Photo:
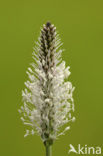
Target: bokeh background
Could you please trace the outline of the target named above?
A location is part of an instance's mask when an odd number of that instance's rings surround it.
[[[16,110],[22,105],[21,96],[21,90],[24,89],[24,83],[27,79],[26,70],[32,61],[32,54],[34,43],[37,39],[39,35],[40,28],[44,22],[45,24],[48,20],[55,24],[59,33],[63,43],[64,43],[63,48],[66,49],[63,53],[63,58],[66,62],[71,68],[71,73],[70,80],[76,88],[74,93],[75,105],[75,111],[74,116],[76,116],[76,122],[71,124],[71,130],[57,140],[53,146],[53,156],[68,156],[69,144],[73,144],[76,148],[78,144],[84,145],[86,144],[89,146],[102,146],[103,142],[103,1],[101,0],[30,0],[2,0],[0,6],[0,155],[5,156],[45,156],[45,150],[43,144],[38,136],[29,136],[26,138],[24,138],[25,129],[20,119],[19,114]]]

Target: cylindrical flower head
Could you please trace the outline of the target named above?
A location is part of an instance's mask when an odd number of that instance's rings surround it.
[[[40,36],[36,45],[34,48],[33,57],[34,61],[28,69],[27,73],[29,78],[29,81],[25,82],[26,88],[22,93],[24,104],[19,111],[22,115],[21,119],[28,129],[27,128],[25,136],[32,134],[32,135],[36,133],[40,135],[45,145],[48,144],[52,144],[55,139],[59,136],[65,133],[65,131],[69,130],[68,122],[73,121],[75,118],[71,116],[71,112],[75,111],[74,110],[74,104],[72,95],[74,88],[70,82],[66,80],[70,74],[69,67],[65,67],[65,61],[62,61],[61,52],[62,54],[62,49],[60,49],[60,48],[62,44],[56,31],[56,27],[49,22],[47,22],[43,27],[41,30]],[[60,130],[60,128],[66,123],[66,127],[62,133]]]

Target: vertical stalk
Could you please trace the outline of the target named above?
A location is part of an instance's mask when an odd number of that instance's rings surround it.
[[[46,150],[46,156],[52,156],[52,150],[50,145],[47,145],[45,146]]]

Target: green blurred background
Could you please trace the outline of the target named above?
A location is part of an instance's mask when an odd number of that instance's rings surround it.
[[[76,116],[76,122],[71,124],[71,129],[65,136],[61,136],[55,143],[53,147],[53,156],[67,156],[68,154],[69,144],[73,144],[76,148],[78,144],[84,145],[86,144],[89,146],[102,146],[103,140],[103,71],[103,1],[101,0],[30,0],[8,0],[4,1],[1,1],[0,8],[0,104],[0,151],[0,155],[5,156],[45,156],[45,150],[43,144],[38,136],[30,136],[24,139],[24,127],[21,121],[17,110],[20,106],[22,104],[21,99],[21,91],[24,87],[24,83],[27,79],[26,70],[29,65],[32,61],[32,53],[34,44],[34,40],[37,40],[42,24],[49,20],[56,26],[66,50],[63,54],[63,58],[66,62],[71,68],[71,73],[70,80],[76,88],[74,93],[75,105],[75,111],[74,116]]]

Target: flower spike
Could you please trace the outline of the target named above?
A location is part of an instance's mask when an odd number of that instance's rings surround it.
[[[74,121],[75,118],[70,113],[74,111],[74,102],[72,94],[74,89],[72,86],[71,82],[70,82],[66,80],[69,76],[70,75],[69,66],[67,68],[65,65],[65,61],[62,60],[62,49],[60,48],[62,44],[61,41],[58,36],[59,36],[56,31],[56,27],[48,21],[43,27],[41,30],[39,39],[34,48],[33,55],[33,62],[30,67],[29,67],[27,72],[29,80],[25,82],[25,84],[26,88],[22,91],[22,95],[24,104],[19,111],[21,115],[21,119],[25,126],[27,127],[25,137],[29,135],[34,135],[35,133],[39,134],[42,140],[45,145],[51,145],[58,136],[63,135],[66,131],[70,129],[69,121]],[[67,126],[62,132],[60,128],[67,123]]]

